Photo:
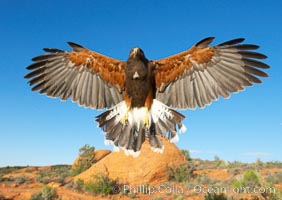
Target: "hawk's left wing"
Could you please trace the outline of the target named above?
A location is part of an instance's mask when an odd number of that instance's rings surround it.
[[[215,100],[220,96],[227,98],[232,93],[242,90],[247,86],[250,86],[254,83],[262,83],[256,76],[267,77],[267,74],[257,68],[265,69],[270,67],[256,59],[266,59],[265,55],[250,50],[258,49],[258,45],[246,44],[239,44],[245,40],[241,38],[228,41],[218,45],[211,47],[208,45],[213,41],[214,37],[209,37],[199,42],[190,49],[180,53],[160,60],[154,61],[155,82],[157,87],[156,98],[169,106],[182,109],[199,107],[203,107]]]

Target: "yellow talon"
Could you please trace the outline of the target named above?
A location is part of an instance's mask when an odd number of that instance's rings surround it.
[[[128,113],[127,113],[121,118],[120,122],[121,124],[125,124],[125,123],[128,119]]]
[[[128,119],[128,115],[129,109],[128,106],[125,114],[121,119],[120,122],[121,124],[125,124],[125,123]]]
[[[147,106],[146,109],[146,113],[144,119],[144,125],[148,130],[150,127],[149,116],[149,112]]]

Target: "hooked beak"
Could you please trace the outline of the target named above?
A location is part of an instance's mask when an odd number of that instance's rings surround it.
[[[133,48],[131,51],[130,56],[134,57],[138,54],[140,53],[140,49],[138,48]]]

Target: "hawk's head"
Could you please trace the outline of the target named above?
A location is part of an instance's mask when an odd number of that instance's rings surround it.
[[[129,55],[129,58],[138,58],[144,60],[142,59],[146,59],[145,56],[145,55],[142,49],[140,48],[134,47],[136,48],[132,48]]]
[[[135,47],[137,48],[132,48],[130,52],[129,57],[127,61],[126,69],[127,77],[133,80],[138,80],[142,79],[143,80],[147,75],[147,65],[148,61],[146,58],[142,49]]]

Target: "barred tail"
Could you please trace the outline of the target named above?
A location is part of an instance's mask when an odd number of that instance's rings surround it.
[[[170,142],[176,142],[178,139],[178,131],[183,133],[186,129],[182,122],[184,116],[176,111],[170,108],[164,104],[159,101],[154,99],[151,108],[149,112],[149,117],[150,127],[148,130],[144,125],[143,120],[146,112],[144,112],[143,108],[130,110],[128,114],[129,119],[127,123],[121,123],[121,120],[126,114],[127,107],[124,101],[121,102],[109,110],[96,117],[96,120],[99,124],[105,134],[105,144],[114,144],[114,150],[119,150],[119,146],[126,151],[124,152],[128,155],[139,156],[141,147],[146,138],[147,138],[150,144],[151,148],[154,152],[162,153],[164,148],[162,143],[158,136],[159,135],[164,136],[168,138]]]
[[[186,117],[185,116],[175,110],[170,108],[161,102],[155,99],[154,98],[151,108],[150,112],[152,117],[152,120],[155,124],[155,132],[160,135],[168,138],[170,142],[175,142],[179,141],[178,132],[183,133],[186,131],[186,127],[182,124],[182,120]]]
[[[112,144],[114,145],[114,151],[118,151],[120,147],[125,150],[126,155],[131,155],[135,157],[139,156],[140,150],[142,145],[145,140],[145,129],[142,124],[138,127],[134,125],[127,123],[122,124],[120,121],[126,114],[126,109],[127,111],[126,105],[124,101],[122,101],[111,109],[107,111],[96,117],[96,120],[99,124],[105,134],[105,145]]]

